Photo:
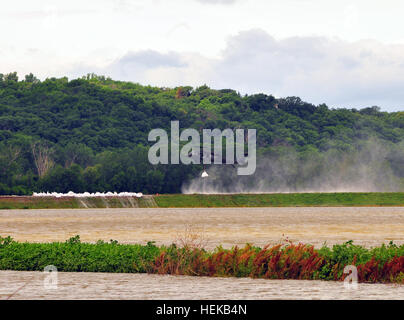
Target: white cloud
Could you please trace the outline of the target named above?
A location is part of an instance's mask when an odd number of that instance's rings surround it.
[[[380,105],[387,108],[404,106],[404,91],[400,89],[404,84],[404,45],[385,45],[375,41],[346,42],[341,40],[322,37],[296,37],[280,40],[276,40],[263,31],[257,30],[252,30],[231,38],[221,60],[218,63],[216,68],[217,76],[213,83],[218,86],[234,87],[245,92],[262,91],[275,94],[279,96],[296,95],[315,103],[325,102],[334,106],[355,107],[374,105]]]
[[[107,72],[117,76],[117,78],[124,80],[131,80],[135,77],[142,75],[143,81],[147,81],[148,77],[147,74],[153,73],[157,70],[162,73],[166,70],[174,72],[178,72],[178,70],[186,68],[187,64],[184,59],[180,54],[171,52],[169,53],[161,53],[151,50],[145,50],[147,51],[131,52],[118,59],[107,67]],[[151,81],[159,83],[158,77],[154,78],[152,77]]]
[[[197,1],[204,4],[233,4],[237,2],[239,0],[195,0]]]
[[[146,51],[132,52],[127,54],[113,64],[117,66],[125,69],[136,68],[153,68],[162,66],[175,67],[183,67],[186,65],[182,62],[181,57],[178,53],[170,53],[164,54],[156,51],[150,50],[144,50]]]
[[[404,55],[403,18],[404,2],[399,0],[386,0],[382,3],[366,0],[330,2],[318,0],[290,0],[278,1],[256,0],[177,0],[173,1],[157,0],[100,0],[57,2],[50,0],[40,0],[34,3],[27,0],[7,2],[0,12],[0,29],[14,31],[3,33],[0,51],[0,73],[18,71],[21,76],[31,72],[41,78],[66,75],[77,76],[87,72],[105,73],[115,78],[165,86],[182,84],[199,85],[205,83],[217,88],[230,87],[247,93],[260,92],[274,93],[279,96],[296,95],[315,103],[325,102],[337,106],[360,106],[376,104],[386,108],[402,108],[403,67]],[[364,40],[370,38],[377,41]]]
[[[325,102],[332,107],[362,107],[378,105],[387,110],[402,110],[404,105],[404,45],[387,45],[374,41],[349,42],[322,37],[295,37],[277,40],[263,30],[249,30],[230,38],[220,58],[214,59],[193,53],[183,53],[179,52],[161,53],[149,50],[130,53],[115,61],[105,68],[97,69],[98,73],[106,73],[114,78],[162,86],[190,85],[197,86],[205,83],[214,88],[232,88],[244,93],[254,93],[263,92],[281,97],[288,96],[299,96],[309,102],[317,104]],[[87,66],[86,71],[95,71]]]

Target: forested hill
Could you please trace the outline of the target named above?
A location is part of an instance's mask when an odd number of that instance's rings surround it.
[[[16,73],[0,75],[0,194],[28,194],[33,191],[135,191],[147,193],[161,193],[180,192],[182,184],[192,178],[201,170],[201,166],[151,166],[147,160],[148,142],[147,137],[150,130],[156,128],[170,129],[170,120],[180,120],[180,128],[233,128],[257,128],[257,142],[260,156],[267,155],[278,160],[290,150],[300,159],[329,159],[324,154],[344,155],[358,152],[368,141],[376,141],[387,148],[381,164],[402,184],[404,174],[404,112],[386,113],[372,106],[362,109],[332,109],[324,104],[316,106],[295,97],[276,99],[272,95],[260,94],[242,96],[232,89],[214,90],[206,86],[197,87],[161,88],[111,80],[102,76],[89,75],[80,79],[52,78],[41,82],[31,74],[20,80]],[[299,188],[297,179],[291,172],[288,177],[293,188]]]

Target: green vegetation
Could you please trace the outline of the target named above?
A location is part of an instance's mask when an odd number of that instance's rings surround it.
[[[355,265],[358,270],[358,280],[362,282],[391,282],[404,283],[404,245],[398,246],[392,243],[375,248],[369,249],[354,245],[351,241],[341,245],[335,245],[331,248],[325,247],[315,249],[309,245],[288,243],[284,245],[260,248],[247,245],[243,248],[234,247],[230,249],[217,248],[211,252],[201,248],[188,245],[181,247],[174,245],[157,247],[151,241],[146,245],[125,245],[113,240],[109,242],[98,241],[94,244],[80,242],[80,236],[75,236],[63,243],[21,243],[13,241],[10,237],[0,239],[0,270],[41,271],[48,265],[55,265],[59,271],[96,272],[129,272],[168,274],[200,276],[223,276],[248,277],[274,279],[307,279],[340,280],[344,278],[343,270],[346,265]]]
[[[138,207],[142,208],[149,207],[155,207],[157,206],[152,196],[144,196],[143,198],[125,197],[114,197],[96,198],[92,197],[88,198],[81,198],[65,197],[67,198],[41,197],[19,196],[4,197],[0,196],[0,209],[50,209],[85,208],[129,208]]]
[[[127,245],[119,244],[113,240],[109,242],[98,241],[96,244],[80,243],[80,237],[76,236],[71,238],[64,243],[20,243],[13,241],[10,237],[4,238],[0,238],[0,269],[5,270],[36,271],[41,270],[48,265],[56,265],[59,271],[96,272],[145,272],[144,264],[153,260],[161,249],[151,244],[145,246],[139,245]]]
[[[4,75],[0,73],[0,194],[27,195],[34,191],[80,192],[111,191],[135,191],[147,194],[158,193],[180,193],[182,184],[197,176],[202,169],[201,165],[152,165],[146,160],[149,144],[147,137],[150,130],[156,128],[170,129],[170,120],[180,120],[180,128],[220,128],[257,128],[258,166],[255,177],[263,177],[263,172],[267,172],[265,178],[270,190],[282,186],[291,191],[295,191],[310,187],[310,181],[331,172],[327,179],[336,178],[346,184],[353,181],[359,181],[364,175],[369,179],[361,184],[368,185],[368,180],[375,184],[374,191],[404,191],[404,112],[383,113],[376,106],[362,109],[331,109],[324,104],[315,106],[296,97],[276,99],[272,95],[260,94],[242,96],[232,89],[214,90],[204,86],[198,87],[158,88],[127,82],[114,81],[102,76],[91,75],[70,81],[66,78],[51,78],[41,82],[31,74],[20,81],[16,72]],[[277,166],[262,169],[260,163],[271,163]],[[366,174],[357,168],[370,167]],[[384,150],[375,147],[374,141]]]
[[[14,197],[9,197],[5,198],[0,196],[0,209],[54,209],[75,208],[79,208],[79,202],[74,199],[65,199],[45,198],[23,197],[16,197],[12,196]]]
[[[187,208],[208,207],[273,207],[316,206],[404,206],[404,193],[300,193],[268,194],[230,194],[210,195],[194,194],[190,195],[178,194],[169,194],[154,196],[145,196],[142,198],[133,198],[129,197],[121,198],[86,198],[20,197],[15,196],[11,197],[0,197],[0,209],[41,209],[52,208],[56,209],[69,208],[95,208],[158,207],[162,208],[179,207]]]
[[[244,194],[202,195],[198,194],[190,195],[161,195],[154,197],[158,207],[277,207],[300,206],[404,206],[404,193],[287,193],[277,194],[273,194]]]

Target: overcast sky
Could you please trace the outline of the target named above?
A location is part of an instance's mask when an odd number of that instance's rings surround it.
[[[376,105],[387,111],[404,110],[404,0],[342,0],[336,1],[312,0],[131,0],[106,0],[32,1],[14,0],[2,2],[0,13],[1,42],[0,47],[0,73],[17,71],[21,77],[31,72],[41,78],[67,76],[72,79],[91,72],[106,75],[118,80],[126,80],[158,86],[199,85],[206,84],[213,88],[232,88],[244,93],[268,93],[278,97],[297,96],[313,104],[326,103],[331,107],[359,108]]]

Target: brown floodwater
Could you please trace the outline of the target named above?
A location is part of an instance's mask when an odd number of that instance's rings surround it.
[[[128,209],[56,209],[34,210],[0,210],[0,236],[9,235],[19,241],[42,242],[63,241],[79,233],[82,241],[91,242],[114,239],[122,243],[144,243],[155,240],[157,244],[167,244],[196,237],[208,249],[221,244],[225,247],[250,243],[257,245],[274,244],[284,241],[287,237],[290,241],[310,243],[320,247],[325,242],[329,245],[351,240],[355,243],[370,247],[393,241],[398,244],[404,243],[404,207],[351,207],[311,208],[202,208],[182,209],[140,208]],[[43,285],[45,275],[40,272],[0,271],[0,299],[404,299],[404,285],[360,284],[358,290],[347,290],[342,282],[291,280],[275,280],[240,278],[218,278],[137,274],[87,273],[58,273],[58,289],[46,290]]]
[[[365,284],[359,283],[357,289],[346,289],[343,282],[302,280],[275,280],[240,278],[218,278],[138,274],[84,273],[73,273],[61,272],[57,273],[58,277],[57,289],[45,289],[44,284],[45,274],[41,272],[0,271],[0,299],[123,299],[139,299],[143,300],[152,299],[216,299],[220,300],[243,299],[328,299],[336,300],[379,299],[404,299],[404,285],[384,284]]]
[[[404,207],[297,207],[292,208],[137,208],[113,209],[51,209],[29,210],[0,210],[0,236],[9,235],[19,241],[43,242],[63,241],[79,233],[82,241],[94,242],[100,239],[107,241],[113,239],[123,243],[146,243],[153,240],[158,244],[170,244],[174,241],[196,235],[208,249],[221,244],[225,247],[249,243],[261,246],[267,244],[275,244],[287,238],[294,242],[306,242],[320,247],[324,242],[330,245],[351,240],[355,243],[369,247],[387,243],[392,240],[397,244],[404,244]]]

